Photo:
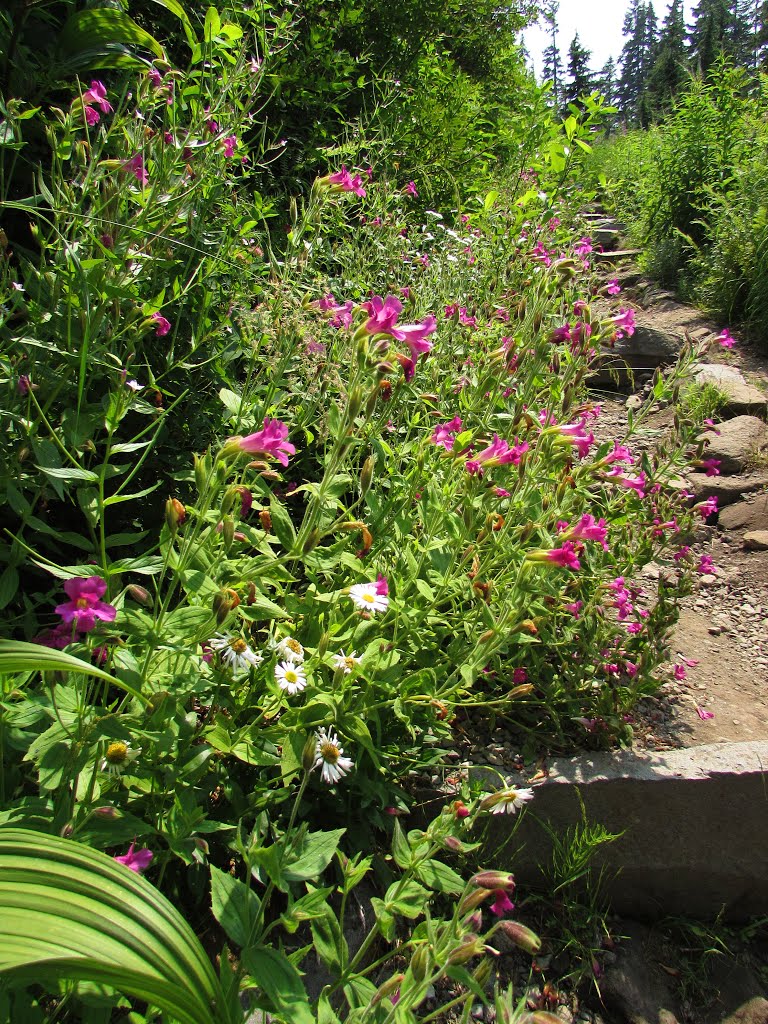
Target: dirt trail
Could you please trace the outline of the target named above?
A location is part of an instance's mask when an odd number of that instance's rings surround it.
[[[643,278],[630,255],[615,261],[606,253],[606,277],[616,277],[623,286],[622,302],[635,308],[640,326],[629,361],[638,368],[633,387],[642,393],[643,374],[647,383],[653,363],[664,363],[663,350],[667,340],[672,346],[685,332],[708,345],[704,360],[714,367],[699,378],[724,381],[732,396],[722,412],[721,437],[712,436],[712,455],[721,455],[731,472],[711,479],[698,472],[691,475],[691,488],[700,497],[717,494],[720,512],[698,531],[693,546],[696,555],[709,554],[717,570],[715,574],[697,576],[693,594],[683,599],[680,619],[671,642],[669,680],[656,697],[643,700],[635,728],[636,746],[657,749],[768,738],[768,549],[768,502],[768,450],[758,420],[765,420],[768,391],[768,353],[763,353],[736,332],[736,345],[728,351],[714,341],[720,330],[699,311],[678,302]],[[626,426],[628,406],[637,405],[639,396],[627,388],[628,395],[611,394],[605,399],[601,433],[613,431],[618,437]],[[670,424],[673,410],[660,408],[643,428],[649,443]],[[683,658],[696,662],[681,682],[672,678],[672,666]],[[652,565],[645,571],[652,576],[660,570]],[[750,440],[749,429],[758,432]]]

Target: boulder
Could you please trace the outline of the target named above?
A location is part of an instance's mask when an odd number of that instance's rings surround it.
[[[744,533],[743,541],[744,547],[749,550],[768,550],[768,530],[757,530]]]
[[[731,475],[741,473],[760,450],[768,445],[768,424],[755,416],[741,415],[730,419],[718,425],[717,432],[708,429],[706,436],[708,442],[705,454],[707,459],[716,458],[720,463],[720,474]]]
[[[600,993],[605,1008],[625,1024],[676,1024],[683,1016],[673,990],[673,980],[657,965],[662,958],[654,932],[643,926],[634,922],[622,928],[625,936],[618,948],[617,960],[606,971],[600,982]]]
[[[711,496],[717,497],[720,508],[738,501],[742,495],[761,490],[768,485],[768,472],[762,472],[733,476],[716,476],[710,477],[703,473],[690,473],[687,479],[688,486],[694,493],[696,500],[702,500]]]
[[[763,392],[753,385],[748,383],[738,369],[722,364],[705,363],[694,366],[693,371],[699,381],[712,383],[722,392],[726,400],[725,404],[721,411],[727,418],[743,414],[765,417],[768,412],[768,400]]]
[[[768,530],[768,494],[760,494],[754,500],[737,502],[723,510],[718,517],[718,525],[727,530],[763,531]]]

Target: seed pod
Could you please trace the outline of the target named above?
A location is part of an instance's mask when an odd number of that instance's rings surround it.
[[[363,396],[362,389],[358,386],[353,389],[353,390],[349,397],[348,404],[349,420],[352,421],[357,417],[362,405]]]
[[[259,510],[258,516],[262,529],[267,533],[271,532],[272,528],[272,520],[270,511],[266,509]]]
[[[210,470],[210,461],[208,456],[200,457],[194,455],[194,472],[196,488],[200,494],[205,490]]]
[[[319,529],[316,526],[310,533],[303,546],[303,554],[308,554],[316,548],[321,538],[321,534]]]
[[[370,488],[372,482],[375,465],[375,459],[371,454],[365,461],[362,468],[360,476],[360,488],[361,496],[365,496]]]
[[[422,944],[413,953],[410,963],[410,969],[413,976],[417,981],[422,981],[426,976],[429,968],[430,954],[428,946]]]
[[[176,533],[179,525],[184,522],[186,515],[186,511],[181,502],[174,498],[168,498],[165,505],[165,520],[169,530],[172,534]]]
[[[538,953],[541,947],[541,940],[532,930],[523,925],[518,922],[508,921],[502,921],[499,926],[499,930],[519,948],[532,955]]]
[[[233,544],[235,529],[234,522],[231,516],[225,515],[222,521],[222,535],[224,542],[225,550],[228,552]]]
[[[370,1000],[370,1006],[374,1006],[382,1000],[398,991],[404,979],[405,975],[401,973],[392,976],[380,986]]]
[[[307,737],[302,752],[302,765],[304,772],[308,774],[313,768],[316,757],[316,753],[317,743],[314,735],[310,733]]]
[[[148,590],[140,585],[130,583],[126,589],[127,594],[136,602],[146,607],[151,607],[153,600]]]

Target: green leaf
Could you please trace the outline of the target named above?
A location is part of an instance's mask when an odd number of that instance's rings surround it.
[[[283,953],[271,947],[261,946],[243,951],[241,960],[246,969],[268,998],[274,1011],[282,1018],[292,1024],[316,1024],[314,1015],[310,1007],[307,995],[299,973]]]
[[[176,0],[154,0],[152,1],[163,7],[176,16],[180,21],[188,43],[192,49],[197,43],[197,38],[189,18],[181,3]]]
[[[220,17],[216,9],[212,6],[207,9],[205,18],[204,29],[204,38],[206,42],[211,42],[219,33],[221,29],[221,22]]]
[[[439,861],[430,859],[419,863],[415,868],[415,873],[420,880],[431,889],[450,894],[459,894],[464,891],[465,883],[461,876],[448,866]]]
[[[401,869],[405,870],[410,867],[412,860],[412,856],[410,847],[398,819],[394,818],[394,825],[392,843],[392,851],[393,857],[396,863]]]
[[[50,478],[55,480],[59,479],[67,481],[82,481],[90,483],[97,483],[99,479],[98,475],[92,471],[70,466],[60,468],[37,465],[36,468],[43,472]]]
[[[408,879],[405,883],[395,882],[388,888],[384,901],[387,909],[410,919],[414,919],[422,915],[429,900],[429,893],[427,889],[412,879]]]
[[[348,957],[348,948],[346,940],[342,934],[338,921],[331,907],[326,905],[325,913],[320,917],[311,921],[310,926],[317,955],[326,966],[337,975],[341,973]]]
[[[98,667],[64,652],[57,651],[40,645],[20,641],[0,640],[0,675],[13,673],[54,671],[75,672],[96,677],[124,691],[146,704],[150,703],[149,699],[133,688]]]
[[[231,940],[242,949],[252,943],[260,913],[261,901],[253,890],[237,878],[211,865],[211,888],[212,910],[214,916]]]
[[[270,511],[272,522],[272,528],[285,551],[292,551],[296,541],[296,531],[288,513],[284,505],[273,496],[270,502]]]
[[[183,1024],[226,1024],[219,1008],[224,1006],[224,995],[203,948],[182,916],[147,880],[102,853],[70,840],[22,829],[0,827],[0,975],[15,983],[36,983],[40,978],[90,981],[108,986],[158,1007]]]
[[[143,29],[125,13],[115,9],[99,8],[77,12],[68,19],[60,32],[58,40],[60,52],[67,58],[76,57],[84,51],[97,51],[109,46],[120,45],[131,45],[150,50],[158,59],[164,56],[162,47],[154,37]]]
[[[239,609],[239,614],[244,618],[252,622],[257,621],[288,618],[288,613],[261,593],[257,591],[252,599],[248,598],[250,603],[246,606],[241,605]]]
[[[315,919],[325,916],[328,906],[328,899],[333,892],[333,886],[311,890],[298,900],[292,903],[286,911],[280,916],[280,922],[290,934],[295,933],[301,922]]]
[[[312,832],[305,834],[288,856],[283,867],[283,875],[287,881],[313,881],[318,879],[335,855],[340,839],[347,830],[343,828],[331,831]]]

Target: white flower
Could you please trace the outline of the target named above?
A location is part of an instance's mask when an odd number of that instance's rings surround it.
[[[357,607],[365,610],[371,613],[386,612],[388,607],[389,599],[386,595],[378,594],[378,583],[373,582],[354,585],[349,588],[349,595]]]
[[[135,380],[126,380],[126,386],[133,391],[137,392],[143,389],[143,385],[141,385]]]
[[[314,767],[320,767],[322,780],[330,785],[336,783],[348,773],[353,766],[352,758],[342,756],[344,751],[338,744],[338,739],[332,730],[327,731],[322,727],[316,734],[316,756]]]
[[[249,667],[257,667],[264,660],[261,656],[250,649],[247,643],[240,637],[235,637],[229,634],[220,634],[209,641],[210,647],[219,653],[222,660],[227,664],[231,666],[234,672],[248,671]]]
[[[122,741],[116,741],[109,744],[107,748],[105,757],[103,758],[100,766],[102,771],[107,772],[112,775],[119,776],[129,763],[136,759],[141,754],[141,748],[133,749],[126,743]]]
[[[534,796],[533,790],[529,788],[517,789],[513,788],[495,793],[483,800],[480,806],[481,809],[489,809],[492,814],[501,814],[508,813],[513,814]]]
[[[275,677],[280,688],[292,696],[301,691],[306,687],[307,683],[305,672],[301,665],[294,664],[288,661],[284,661],[277,664],[275,668]]]
[[[284,637],[276,646],[277,656],[294,664],[301,664],[304,660],[304,650],[301,644],[296,640],[290,637]]]
[[[352,652],[350,655],[346,656],[342,650],[334,657],[333,666],[336,671],[342,671],[345,675],[350,674],[360,663],[361,659],[357,656],[356,652]]]

